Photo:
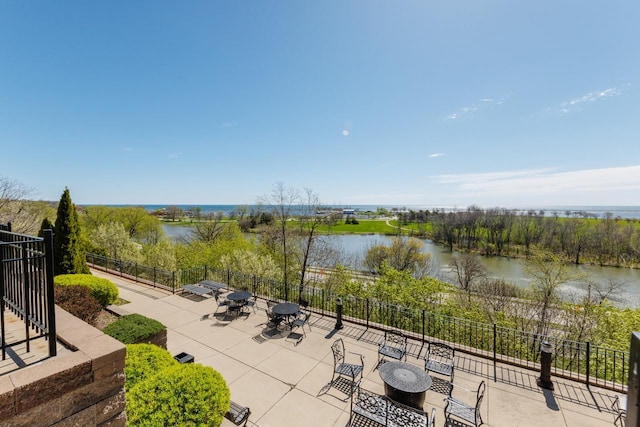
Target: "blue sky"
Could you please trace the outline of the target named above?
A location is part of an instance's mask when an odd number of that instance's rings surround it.
[[[300,189],[311,188],[326,204],[346,204],[508,207],[567,205],[640,205],[640,1],[623,1],[343,1],[113,1],[104,2],[0,0],[0,175],[33,189],[32,198],[57,201],[66,186],[76,204],[252,204],[279,183]]]

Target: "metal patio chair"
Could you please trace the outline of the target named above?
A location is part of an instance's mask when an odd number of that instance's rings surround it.
[[[451,417],[455,417],[476,427],[482,426],[483,422],[480,410],[480,406],[483,399],[486,386],[483,380],[479,385],[476,394],[476,400],[475,405],[468,404],[450,396],[445,399],[445,406],[444,410],[445,414],[445,425],[451,425]]]
[[[428,346],[427,351],[424,358],[425,362],[425,370],[427,374],[436,373],[447,377],[447,380],[451,383],[453,383],[455,360],[455,350],[452,346],[442,343],[434,342],[430,342]]]
[[[228,311],[230,301],[223,299],[216,293],[214,293],[214,298],[217,305],[217,306],[216,310],[214,314],[217,314],[220,307],[226,307]]]
[[[281,324],[283,323],[284,319],[283,317],[273,314],[271,310],[268,308],[266,308],[265,311],[268,320],[267,323],[267,327],[269,328],[278,329]]]
[[[332,377],[330,384],[332,386],[336,386],[341,377],[349,381],[349,391],[348,395],[358,386],[362,378],[364,367],[364,356],[358,353],[348,352],[359,358],[359,362],[355,360],[348,362],[346,360],[346,354],[343,340],[339,337],[332,345],[332,350],[334,362],[334,365]]]
[[[384,361],[386,356],[399,361],[406,360],[407,337],[403,333],[389,330],[385,332],[383,340],[379,343],[378,356],[378,361],[376,368],[380,366]]]
[[[619,394],[615,398],[611,407],[614,412],[614,425],[617,427],[625,427],[626,423],[626,396],[621,397]]]

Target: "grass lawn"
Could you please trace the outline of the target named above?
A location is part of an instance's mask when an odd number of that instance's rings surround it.
[[[317,228],[320,233],[335,234],[340,234],[344,233],[353,234],[385,234],[392,235],[397,234],[397,228],[387,225],[386,220],[362,220],[358,219],[359,224],[346,224],[341,221],[338,224],[330,226],[326,225],[321,225]]]

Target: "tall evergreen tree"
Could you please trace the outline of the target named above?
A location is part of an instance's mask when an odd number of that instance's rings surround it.
[[[44,235],[44,230],[50,229],[53,230],[54,228],[54,224],[51,223],[48,218],[44,218],[41,224],[41,225],[40,229],[38,233],[38,237],[43,237]]]
[[[59,203],[57,213],[54,230],[54,271],[56,275],[61,274],[80,274],[89,272],[80,242],[80,230],[77,213],[74,205],[72,202],[68,188],[65,188]]]

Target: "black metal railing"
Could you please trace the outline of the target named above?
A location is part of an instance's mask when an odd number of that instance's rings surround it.
[[[419,358],[425,342],[434,339],[453,343],[458,350],[491,360],[494,364],[503,363],[535,370],[540,368],[540,344],[545,340],[554,346],[553,373],[558,376],[610,389],[626,392],[627,384],[629,352],[597,346],[587,342],[572,341],[559,336],[546,336],[506,327],[438,314],[424,309],[409,308],[377,300],[337,294],[320,287],[304,286],[301,293],[298,285],[287,285],[274,280],[208,267],[199,267],[173,272],[154,273],[154,277],[171,277],[170,285],[159,283],[155,280],[151,281],[146,277],[135,277],[135,279],[176,292],[185,284],[196,283],[201,280],[212,280],[224,283],[231,288],[249,290],[263,299],[288,300],[305,299],[309,304],[308,308],[322,315],[335,316],[337,298],[341,297],[343,306],[342,311],[344,320],[370,328],[384,329],[391,328],[402,329],[408,336],[422,343],[410,352]],[[90,264],[99,268],[115,267],[110,271],[122,274],[123,269],[129,271],[150,271],[140,267],[124,268],[123,263],[90,254],[86,257]]]
[[[12,233],[10,224],[0,227],[0,320],[2,355],[2,359],[6,359],[6,350],[11,347],[24,344],[28,353],[30,349],[31,340],[43,338],[48,340],[48,348],[49,356],[56,356],[56,348],[55,306],[53,284],[53,234],[51,230],[45,230],[43,238]],[[5,317],[7,312],[11,312],[21,320],[24,327],[24,336],[21,334],[10,340],[7,339],[7,326]]]

